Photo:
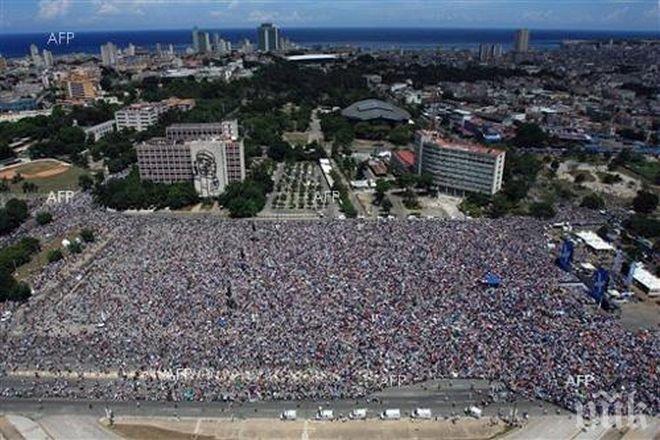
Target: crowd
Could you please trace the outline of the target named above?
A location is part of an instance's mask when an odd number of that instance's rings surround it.
[[[629,333],[612,316],[597,311],[586,295],[559,287],[560,271],[553,266],[542,222],[530,219],[455,221],[228,221],[211,217],[177,218],[120,215],[89,209],[61,222],[79,222],[101,231],[95,257],[61,275],[69,260],[49,266],[33,282],[35,294],[0,330],[0,396],[19,396],[109,399],[216,400],[280,399],[361,397],[394,383],[408,384],[441,377],[483,378],[503,381],[514,392],[530,398],[541,398],[569,408],[596,397],[598,390],[621,394],[623,403],[635,391],[635,400],[656,414],[660,404],[656,368],[659,350],[657,337],[651,333]],[[483,284],[487,272],[501,277],[502,285],[496,289]],[[592,375],[590,383],[571,386],[576,375]],[[72,225],[52,224],[50,235]],[[24,373],[20,385],[8,379]]]

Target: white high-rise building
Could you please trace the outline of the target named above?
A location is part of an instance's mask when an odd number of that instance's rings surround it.
[[[194,53],[198,53],[200,50],[200,32],[198,28],[194,27],[192,31],[193,49]]]
[[[461,195],[471,192],[493,195],[502,188],[505,158],[505,151],[449,139],[442,138],[438,132],[423,130],[416,132],[416,166],[418,174],[428,174],[432,176],[434,185],[442,192]]]
[[[115,112],[115,118],[117,129],[120,131],[125,128],[132,128],[138,131],[144,131],[149,127],[157,123],[160,115],[167,111],[167,106],[162,103],[136,103]]]
[[[117,64],[118,54],[117,47],[113,43],[109,42],[101,46],[101,57],[102,65],[108,67],[114,66]]]
[[[38,48],[35,44],[31,44],[30,47],[30,53],[31,59],[34,64],[38,66],[42,66],[42,59],[39,53],[39,49]]]
[[[44,49],[42,53],[43,54],[44,66],[48,68],[53,67],[54,63],[53,53],[49,51]]]

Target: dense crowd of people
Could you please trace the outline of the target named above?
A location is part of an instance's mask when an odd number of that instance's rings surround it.
[[[39,233],[53,236],[80,226],[96,228],[101,239],[86,251],[96,255],[78,266],[70,258],[48,266],[32,281],[35,296],[26,304],[15,308],[12,318],[0,325],[0,395],[102,399],[225,400],[363,397],[394,382],[408,384],[443,377],[499,379],[520,396],[547,400],[572,409],[603,391],[620,394],[625,406],[629,394],[656,414],[660,403],[656,364],[660,354],[657,337],[650,332],[628,333],[613,316],[597,311],[588,296],[560,288],[561,273],[553,264],[542,222],[531,219],[452,221],[228,221],[212,217],[171,218],[154,216],[129,216],[92,209],[89,200],[80,199],[67,215],[56,213],[54,222]],[[490,287],[483,282],[488,272],[501,278],[501,287]],[[571,385],[576,375],[591,375],[592,381],[577,387]]]

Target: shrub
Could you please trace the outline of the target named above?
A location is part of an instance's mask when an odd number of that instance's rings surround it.
[[[48,262],[51,263],[61,260],[64,256],[62,251],[60,250],[62,249],[53,249],[48,252],[47,257]]]
[[[38,212],[36,216],[36,220],[39,225],[44,225],[49,223],[52,222],[52,215],[48,212]]]

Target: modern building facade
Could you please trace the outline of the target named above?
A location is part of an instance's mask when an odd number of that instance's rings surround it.
[[[279,29],[271,23],[263,23],[258,29],[258,50],[264,52],[271,52],[279,50],[279,44],[280,40],[279,33]]]
[[[434,184],[440,191],[452,194],[461,195],[472,192],[492,195],[498,192],[502,187],[505,159],[505,151],[443,138],[437,132],[421,130],[416,133],[416,169],[418,174],[429,173],[433,178]]]
[[[214,197],[220,195],[229,183],[243,181],[246,176],[244,149],[243,141],[237,138],[238,124],[236,120],[210,124],[176,124],[166,128],[166,138],[154,138],[137,146],[138,165],[142,179],[165,183],[192,181],[199,195],[203,197]]]
[[[530,33],[528,29],[520,29],[516,32],[515,45],[515,51],[518,53],[525,53],[529,51]]]
[[[153,138],[136,146],[139,172],[141,180],[149,180],[158,183],[165,183],[169,184],[177,182],[191,181],[193,177],[191,156],[189,147],[182,142],[174,141],[164,138]]]

